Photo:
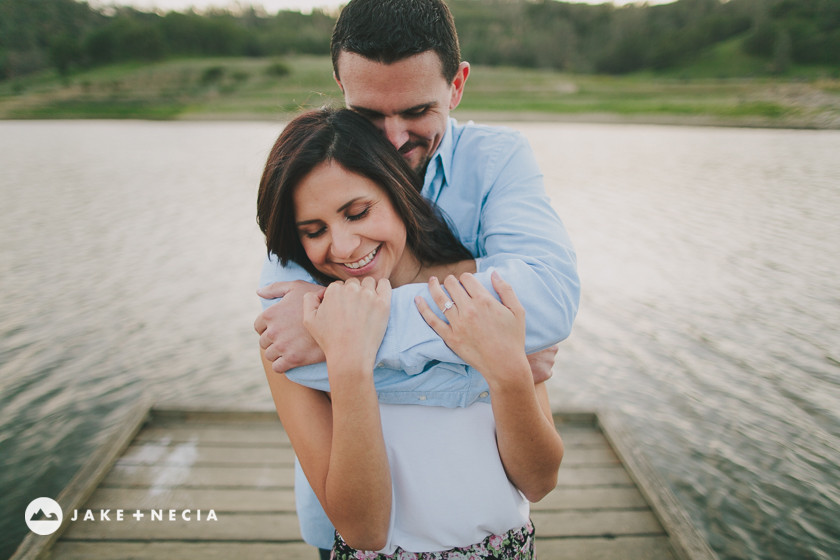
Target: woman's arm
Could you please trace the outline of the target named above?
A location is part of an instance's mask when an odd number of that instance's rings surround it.
[[[271,363],[262,356],[263,364],[278,413],[308,480],[332,523],[350,546],[364,550],[378,550],[385,546],[390,522],[391,494],[390,472],[382,434],[377,398],[373,383],[373,362],[387,322],[390,291],[386,281],[377,288],[371,280],[337,283],[328,288],[322,299],[313,294],[304,301],[304,324],[325,351],[331,387],[331,395],[301,386],[274,372]]]
[[[483,374],[489,385],[497,432],[497,441],[502,462],[511,481],[532,502],[539,501],[555,487],[564,450],[562,440],[554,425],[546,389],[543,383],[535,385],[524,349],[525,323],[524,311],[510,286],[494,273],[493,286],[501,298],[501,304],[470,274],[461,275],[460,282],[453,276],[447,277],[444,283],[448,296],[434,277],[428,285],[435,301],[444,312],[449,324],[439,319],[421,298],[417,302],[421,314],[452,350]],[[445,304],[451,298],[455,305],[445,310]]]

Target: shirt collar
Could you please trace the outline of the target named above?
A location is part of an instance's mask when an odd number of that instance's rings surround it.
[[[454,118],[449,117],[444,135],[435,153],[429,163],[426,170],[424,181],[423,193],[426,198],[434,202],[439,196],[443,188],[448,182],[453,154],[454,138],[454,128],[457,122]]]

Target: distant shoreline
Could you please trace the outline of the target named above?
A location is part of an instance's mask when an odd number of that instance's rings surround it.
[[[712,116],[691,116],[666,114],[624,115],[610,113],[564,114],[543,113],[467,112],[460,114],[456,112],[452,115],[460,120],[472,120],[476,122],[538,122],[555,123],[653,125],[706,127],[785,129],[820,130],[840,130],[840,119],[821,123],[803,119],[790,118],[781,120],[754,117],[748,118],[730,119]]]
[[[771,129],[810,130],[840,130],[840,119],[823,122],[793,118],[779,119],[757,118],[724,118],[708,115],[691,116],[666,114],[624,115],[612,113],[594,113],[574,114],[498,111],[463,111],[457,109],[450,114],[461,123],[469,121],[491,124],[520,123],[553,123],[599,125],[639,125]],[[285,122],[292,119],[296,113],[279,113],[273,116],[260,114],[234,113],[228,114],[216,114],[200,113],[174,117],[171,121],[244,122]]]

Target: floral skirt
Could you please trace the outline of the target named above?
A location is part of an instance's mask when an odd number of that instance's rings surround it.
[[[366,551],[360,551],[349,547],[337,532],[335,543],[330,558],[334,560],[531,560],[536,558],[534,550],[534,527],[530,521],[524,526],[500,535],[490,535],[482,541],[470,546],[435,552],[408,552],[398,547],[393,554],[389,555]]]

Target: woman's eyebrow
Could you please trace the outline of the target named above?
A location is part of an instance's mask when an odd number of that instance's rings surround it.
[[[342,212],[359,200],[363,198],[364,197],[359,196],[352,199],[337,209],[336,213],[338,213]]]

